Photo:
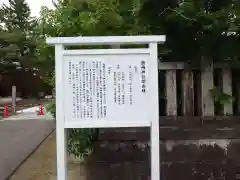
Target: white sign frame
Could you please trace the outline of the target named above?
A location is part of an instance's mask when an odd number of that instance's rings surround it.
[[[47,38],[47,44],[55,46],[55,64],[56,86],[56,127],[57,149],[57,180],[67,180],[67,143],[66,134],[68,128],[104,128],[127,127],[150,127],[151,147],[151,180],[160,180],[160,158],[159,135],[159,115],[158,92],[158,61],[157,52],[158,54],[157,46],[159,43],[163,44],[167,38],[163,35],[158,36],[112,36],[90,37],[59,37]],[[151,65],[156,67],[155,69],[151,69],[154,80],[156,82],[153,88],[156,96],[153,103],[152,108],[154,108],[154,112],[153,119],[149,120],[149,122],[141,121],[124,122],[120,121],[115,122],[103,121],[90,121],[83,123],[76,122],[66,123],[63,118],[65,117],[63,108],[64,106],[63,97],[64,93],[63,91],[64,81],[63,83],[64,76],[62,72],[63,70],[63,59],[64,55],[69,54],[79,55],[86,54],[132,54],[139,54],[148,53],[150,57]],[[148,48],[141,48],[137,49],[133,48],[127,49],[102,49],[80,50],[65,50],[63,46],[82,45],[111,45],[115,47],[123,44],[148,44]]]

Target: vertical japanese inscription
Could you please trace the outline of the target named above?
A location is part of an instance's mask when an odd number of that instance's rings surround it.
[[[71,67],[72,70],[72,74],[71,72],[72,76],[72,84],[73,98],[73,117],[76,118],[76,77],[75,79],[76,75],[76,71],[75,64],[72,63],[72,69]]]
[[[128,88],[129,94],[129,104],[132,105],[133,104],[132,89],[133,74],[132,70],[132,66],[130,64],[129,66],[128,81],[128,86],[129,90]]]
[[[146,62],[145,61],[141,61],[141,80],[142,86],[141,86],[142,88],[142,92],[145,93],[146,91]]]
[[[125,72],[121,69],[121,65],[119,64],[117,64],[116,69],[117,70],[113,72],[113,78],[114,84],[113,82],[114,88],[114,102],[119,105],[125,105],[125,101],[126,97],[125,96],[126,92],[125,85],[126,81],[125,77],[126,72]],[[108,73],[110,73],[109,70]],[[129,80],[132,81],[132,79]]]
[[[83,60],[79,61],[68,61],[68,83],[72,90],[72,112],[71,112],[73,119],[91,119],[89,118],[98,119],[104,119],[107,115],[107,103],[112,102],[109,104],[120,106],[128,105],[132,106],[134,105],[133,98],[134,94],[140,92],[145,94],[147,89],[146,84],[146,75],[147,69],[145,60],[136,61],[133,63],[119,63],[107,64],[103,61],[93,60]],[[106,92],[111,93],[107,96]]]
[[[79,114],[80,110],[80,95],[79,97],[80,93],[80,83],[77,83],[80,81],[79,74],[79,70],[80,70],[78,65],[77,63],[75,69],[76,67],[76,77],[75,75],[76,81],[75,85],[76,89],[76,113],[75,117],[78,118],[79,118],[80,112]]]
[[[106,117],[107,110],[106,101],[106,66],[104,62],[98,61],[80,61],[76,62],[72,61],[71,63],[69,60],[68,66],[69,70],[68,79],[68,83],[72,89],[72,107],[73,105],[72,114],[73,118],[82,118],[80,119],[96,118],[100,119]],[[97,112],[95,113],[93,109],[93,104],[97,104],[96,105]]]

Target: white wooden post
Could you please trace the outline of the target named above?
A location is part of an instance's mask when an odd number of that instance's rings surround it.
[[[12,111],[15,115],[16,111],[16,86],[14,86],[16,85],[12,86]]]
[[[213,66],[211,65],[207,67],[202,69],[201,75],[202,91],[202,116],[214,116],[214,103],[213,98],[212,98],[210,93],[209,90],[213,89],[214,85],[213,78]]]
[[[222,69],[222,82],[223,92],[231,96],[232,96],[232,74],[230,69]],[[233,113],[233,106],[232,102],[230,103],[224,104],[223,111],[224,109],[224,115],[232,115]]]
[[[160,180],[160,145],[159,140],[160,142],[159,133],[159,106],[152,106],[153,110],[152,119],[151,128],[150,126],[151,132],[151,175],[151,179],[154,180]],[[157,43],[150,43],[150,51],[151,61],[148,63],[154,64],[151,66],[156,67],[153,71],[152,69],[153,76],[151,77],[155,79],[154,82],[158,82],[158,50]],[[158,89],[158,83],[154,83],[152,88],[157,96],[152,99],[155,101],[154,104],[159,104]]]
[[[67,129],[64,128],[64,116],[63,95],[64,97],[63,86],[64,84],[62,83],[63,79],[63,52],[64,48],[62,44],[56,44],[55,47],[55,65],[56,73],[55,71],[56,81],[56,127],[57,125],[56,131],[57,161],[57,179],[60,180],[67,180],[67,136]]]
[[[176,77],[176,70],[167,70],[166,73],[166,94],[167,106],[166,111],[167,116],[176,116],[177,114],[177,94]]]

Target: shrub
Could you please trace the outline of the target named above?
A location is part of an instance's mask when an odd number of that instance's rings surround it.
[[[83,159],[90,154],[93,150],[93,144],[97,139],[98,141],[98,129],[69,129],[67,133],[68,141],[67,139],[68,145],[68,153],[74,155],[75,157],[79,157],[82,159]],[[47,106],[47,110],[50,111],[54,118],[56,118],[56,106],[55,101]]]

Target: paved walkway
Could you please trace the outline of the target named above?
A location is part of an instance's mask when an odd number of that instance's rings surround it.
[[[55,128],[55,123],[53,119],[47,116],[37,116],[36,113],[30,112],[26,113],[21,113],[15,116],[13,116],[0,120],[0,180],[5,180],[9,178],[16,169],[41,143]]]
[[[40,146],[21,166],[13,175],[9,180],[57,180],[56,171],[56,136],[54,131]],[[68,180],[86,180],[85,175],[84,165],[80,163],[78,162],[80,161],[73,161],[70,157],[68,163],[67,169],[68,167]]]

